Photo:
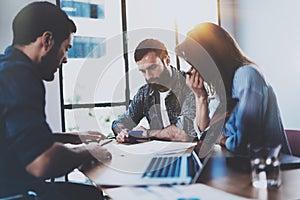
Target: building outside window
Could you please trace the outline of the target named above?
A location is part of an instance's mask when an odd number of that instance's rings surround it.
[[[88,1],[90,0],[61,0],[60,3],[61,8],[69,15],[67,16],[76,17],[92,18],[99,19],[103,19],[104,17],[104,0]]]

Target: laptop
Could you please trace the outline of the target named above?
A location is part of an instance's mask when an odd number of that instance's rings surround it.
[[[159,153],[153,154],[149,152],[145,153],[145,149],[149,149],[148,144],[152,145],[152,141],[140,144],[130,145],[132,148],[123,144],[112,145],[109,149],[113,155],[112,160],[107,166],[100,166],[89,171],[86,171],[85,174],[98,185],[105,186],[135,186],[156,185],[191,184],[196,182],[201,174],[202,170],[209,159],[213,148],[217,140],[221,133],[222,128],[237,103],[236,101],[232,101],[228,109],[229,111],[216,116],[210,121],[212,122],[204,135],[204,139],[200,149],[194,149],[198,152],[192,151],[186,151],[179,153],[174,153],[174,151],[164,151],[164,153]],[[184,144],[181,142],[168,142],[168,146],[174,146],[171,144],[177,144],[172,149],[178,150],[177,145]],[[153,146],[151,149],[158,153],[162,145],[158,143],[158,146]],[[203,160],[203,165],[200,160],[199,157]],[[122,149],[121,147],[127,147]]]
[[[300,168],[300,157],[295,156],[282,153],[280,157],[281,157],[281,164],[280,166],[282,170],[287,170]]]
[[[189,184],[196,182],[200,174],[207,159],[206,158],[203,165],[194,151],[183,152],[179,153],[151,154],[153,155],[145,154],[134,155],[130,153],[126,153],[119,151],[121,152],[115,152],[111,162],[109,165],[100,165],[98,169],[93,168],[89,171],[84,173],[94,181],[97,185],[106,186],[135,186],[158,185]]]
[[[225,122],[227,121],[230,114],[231,113],[227,112],[220,115],[217,115],[213,122],[210,125],[202,136],[203,136],[202,140],[201,147],[196,149],[192,153],[188,154],[176,155],[166,155],[154,156],[148,164],[147,167],[142,176],[143,181],[149,182],[146,184],[188,184],[195,183],[199,176],[201,171],[202,165],[199,158],[205,161],[208,159],[220,135]]]
[[[188,184],[195,183],[200,174],[202,167],[202,165],[198,157],[194,151],[190,154],[174,155],[162,155],[154,156],[149,162],[147,167],[141,177],[143,182],[147,182],[147,185],[152,184],[158,185],[169,184]]]

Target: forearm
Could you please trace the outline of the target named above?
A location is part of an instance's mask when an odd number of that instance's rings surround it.
[[[98,142],[102,139],[105,139],[106,136],[99,132],[95,131],[88,131],[86,132],[80,132],[62,133],[53,133],[54,140],[57,142],[65,143],[78,144],[84,143],[88,143],[93,141]]]
[[[119,123],[117,124],[113,127],[113,131],[116,137],[118,134],[119,133],[124,129],[125,129],[125,126],[123,124]]]
[[[76,167],[77,167],[84,162],[88,160],[93,158],[89,152],[85,145],[81,145],[75,148],[69,148],[60,143],[55,142],[48,150],[38,157],[26,167],[27,171],[37,177],[44,178],[56,177],[64,175],[71,171]]]
[[[144,116],[143,112],[144,100],[143,95],[144,97],[143,90],[144,90],[143,87],[139,89],[137,93],[134,97],[125,113],[112,123],[112,129],[116,137],[123,129],[127,129],[129,130],[137,126],[140,121]]]
[[[207,96],[202,96],[198,98],[196,98],[196,120],[198,127],[201,132],[205,130],[208,126],[210,121],[209,117],[208,104],[207,100]]]
[[[78,144],[82,143],[82,142],[77,132],[75,133],[53,133],[54,141],[63,143],[67,143]]]
[[[112,129],[116,137],[122,130],[127,129],[125,130],[130,130],[135,127],[136,127],[139,122],[141,118],[141,116],[139,117],[137,117],[137,113],[134,113],[131,109],[130,113],[132,114],[126,114],[122,116],[122,117],[117,120],[113,121],[112,125]],[[132,118],[130,117],[128,116],[132,116]]]
[[[166,140],[176,141],[180,141],[185,142],[189,140],[189,138],[187,134],[181,129],[174,125],[171,125],[163,129],[157,130],[149,130],[148,135],[149,133],[149,137],[161,139]]]

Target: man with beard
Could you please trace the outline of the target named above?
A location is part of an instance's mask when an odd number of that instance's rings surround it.
[[[140,130],[140,137],[148,139],[152,138],[173,141],[192,141],[198,137],[194,129],[194,125],[193,121],[195,117],[195,99],[193,94],[187,86],[185,82],[185,74],[170,65],[170,58],[164,44],[158,40],[152,39],[145,39],[138,45],[134,53],[134,58],[138,66],[139,71],[143,74],[147,83],[140,88],[131,102],[127,111],[117,120],[112,123],[112,128],[118,142],[130,142],[130,138],[128,133],[130,129]],[[142,126],[137,126],[143,117],[146,117],[151,129],[147,129]]]
[[[45,109],[45,91],[43,80],[50,81],[54,80],[54,73],[60,68],[62,64],[67,62],[67,51],[71,48],[73,35],[76,31],[76,26],[60,8],[48,2],[34,2],[23,8],[15,17],[13,23],[13,43],[6,50],[4,55],[0,55],[0,178],[0,199],[10,196],[18,197],[30,190],[36,193],[41,200],[48,199],[99,199],[103,196],[102,192],[93,186],[65,182],[51,183],[44,181],[48,178],[63,176],[83,163],[96,159],[102,161],[111,158],[111,154],[95,142],[73,148],[65,146],[63,142],[74,143],[80,143],[84,140],[101,139],[103,134],[94,135],[84,134],[53,134],[46,120]]]

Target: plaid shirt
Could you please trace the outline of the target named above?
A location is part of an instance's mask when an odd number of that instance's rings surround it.
[[[193,137],[195,137],[196,133],[194,129],[193,121],[196,115],[195,113],[196,106],[194,94],[192,92],[188,87],[185,82],[185,78],[184,73],[178,70],[171,66],[172,72],[172,78],[173,82],[171,90],[165,100],[166,107],[170,122],[180,128]],[[131,129],[137,125],[143,117],[146,117],[151,129],[160,129],[164,128],[161,115],[160,100],[160,96],[158,91],[151,88],[148,84],[144,84],[138,91],[131,102],[127,111],[117,120],[112,123],[112,128],[116,127],[119,124],[123,124],[127,129]]]

